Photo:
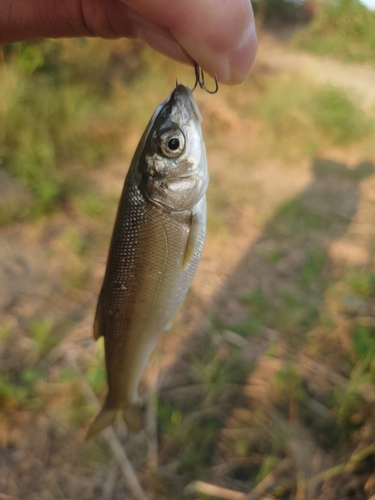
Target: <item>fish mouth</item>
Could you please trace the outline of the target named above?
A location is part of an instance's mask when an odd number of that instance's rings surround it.
[[[172,93],[170,97],[170,104],[176,104],[181,103],[188,111],[190,115],[193,115],[193,117],[200,125],[202,118],[197,105],[194,99],[192,91],[190,88],[181,84],[178,84]]]

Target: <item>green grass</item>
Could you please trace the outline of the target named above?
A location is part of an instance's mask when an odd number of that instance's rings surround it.
[[[322,131],[322,133],[329,136],[334,144],[345,145],[366,136],[371,130],[372,125],[363,112],[351,99],[348,93],[344,90],[330,86],[321,88],[313,95],[310,104],[310,111],[315,121],[316,126]]]
[[[323,272],[325,265],[327,261],[327,255],[325,250],[319,248],[317,249],[312,249],[307,251],[306,256],[306,260],[304,265],[301,270],[300,279],[301,286],[305,290],[310,290],[315,286],[320,284],[317,278]]]
[[[360,269],[353,269],[346,274],[345,279],[346,283],[351,287],[352,291],[362,297],[369,298],[375,295],[375,276],[373,273],[369,273],[364,270]]]
[[[310,25],[299,33],[295,38],[294,42],[296,46],[322,55],[329,55],[346,60],[360,62],[374,62],[375,40],[375,33],[374,29],[375,19],[375,13],[369,10],[357,0],[325,0],[321,5],[317,15]]]
[[[55,323],[53,319],[49,317],[46,317],[39,320],[35,320],[31,322],[28,328],[31,337],[35,343],[35,347],[39,352],[41,356],[49,352],[58,342],[58,338],[54,329]]]
[[[218,425],[214,422],[207,422],[205,426],[197,426],[193,419],[189,415],[188,411],[180,409],[174,404],[159,402],[158,407],[158,417],[159,431],[163,438],[164,444],[178,461],[180,470],[187,474],[192,478],[206,479],[207,473],[207,468],[209,467],[212,447],[217,438],[218,430]]]
[[[303,388],[302,383],[302,379],[298,371],[298,367],[290,364],[279,370],[276,376],[275,383],[276,388],[282,400],[286,402],[295,401],[299,403],[303,402],[306,399],[307,393]]]
[[[266,79],[263,90],[253,89],[254,95],[249,104],[249,112],[263,121],[267,128],[267,134],[271,134],[271,145],[286,159],[296,159],[318,153],[324,147],[338,145],[345,147],[370,135],[374,129],[374,120],[366,116],[347,91],[330,85],[318,87],[300,77],[280,76]]]
[[[354,347],[357,354],[361,359],[375,359],[375,335],[374,328],[364,325],[358,324],[354,326],[352,334],[353,342]]]
[[[119,153],[123,128],[130,116],[123,113],[123,104],[119,105],[118,88],[135,77],[140,68],[125,73],[127,59],[131,50],[131,43],[123,45],[118,57],[122,57],[124,64],[123,70],[117,70],[109,64],[119,46],[97,45],[96,41],[86,40],[52,41],[45,40],[4,46],[4,61],[0,65],[0,93],[7,96],[0,106],[0,166],[12,177],[17,179],[31,193],[31,200],[26,207],[20,207],[18,211],[5,207],[1,208],[0,221],[5,224],[15,219],[30,218],[57,208],[61,202],[66,201],[74,191],[84,192],[87,168],[97,166]],[[83,209],[94,215],[98,209],[98,203],[86,203]],[[94,55],[96,63],[92,63]]]

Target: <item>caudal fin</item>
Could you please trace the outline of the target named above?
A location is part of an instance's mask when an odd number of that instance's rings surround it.
[[[93,422],[90,426],[88,432],[86,436],[85,441],[87,441],[98,434],[112,423],[116,416],[117,410],[111,410],[107,409],[105,405],[103,407]]]
[[[123,409],[123,417],[129,431],[133,433],[137,433],[141,431],[144,425],[143,423],[143,419],[141,411],[138,405],[133,405],[127,407]]]

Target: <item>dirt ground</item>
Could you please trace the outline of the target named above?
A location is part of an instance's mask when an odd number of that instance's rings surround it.
[[[85,385],[76,370],[86,370],[98,356],[92,333],[93,314],[105,267],[107,247],[111,231],[110,225],[98,227],[95,219],[67,211],[31,222],[0,229],[0,304],[3,341],[0,346],[0,370],[8,374],[12,389],[33,379],[33,395],[26,405],[16,403],[17,397],[2,396],[4,412],[0,420],[0,500],[111,499],[135,498],[117,458],[109,436],[87,444],[83,442],[87,421],[96,411],[87,401]],[[375,177],[374,159],[365,157],[356,148],[333,151],[326,157],[287,163],[281,160],[260,159],[256,165],[248,166],[248,150],[251,146],[252,123],[232,109],[225,95],[219,92],[215,97],[196,94],[205,121],[215,114],[227,125],[220,145],[208,149],[211,184],[215,186],[216,197],[209,200],[209,229],[202,260],[187,299],[172,330],[163,337],[151,368],[145,376],[151,386],[158,371],[157,392],[165,399],[185,396],[194,409],[194,397],[188,400],[186,356],[204,346],[210,334],[212,316],[225,325],[247,319],[242,299],[249,289],[259,289],[271,303],[291,288],[302,265],[305,246],[329,254],[329,269],[312,309],[317,314],[329,291],[328,281],[344,266],[373,265],[372,249],[375,239],[373,220]],[[226,412],[227,426],[215,451],[220,457],[214,464],[220,486],[244,496],[221,497],[213,494],[213,498],[268,498],[266,485],[252,496],[245,496],[257,486],[230,472],[248,465],[246,460],[224,458],[239,432],[241,419],[248,418],[245,405],[233,403],[233,396],[250,401],[249,408],[268,406],[272,400],[272,376],[281,366],[283,356],[267,359],[264,354],[273,344],[292,353],[299,350],[298,342],[288,344],[276,329],[269,328],[263,335],[246,340],[227,331],[213,341],[214,349],[223,353],[235,342],[252,370],[245,394],[233,385]],[[261,41],[257,67],[279,73],[301,73],[318,83],[341,85],[354,93],[367,110],[375,105],[375,70],[369,67],[349,65],[296,52],[286,46],[283,40],[265,34]],[[174,491],[181,491],[173,482],[184,484],[185,475],[177,472],[172,450],[168,456],[168,441],[161,435],[159,444],[145,435],[127,437],[121,426],[115,442],[123,444],[149,498],[176,498]],[[319,447],[306,426],[299,424],[297,418],[290,443],[291,450],[280,467],[296,469],[298,477],[311,478],[341,462]],[[92,173],[92,182],[107,196],[116,199],[121,192],[125,171],[138,139],[136,134],[126,139],[128,156]],[[290,235],[294,230],[278,214],[278,207],[292,200],[328,222],[323,229],[311,231],[304,241]],[[353,477],[352,484],[342,481],[342,497],[338,496],[339,486],[330,484],[318,494],[311,485],[303,490],[302,481],[295,498],[375,498],[375,479],[366,489]],[[305,369],[311,384],[325,386],[328,374],[339,386],[342,382],[334,358],[325,360],[323,352],[318,366],[311,362],[308,352],[303,351]],[[81,275],[86,277],[84,288],[73,287],[72,282]],[[275,265],[264,257],[271,252],[282,255]],[[289,491],[280,493],[279,498],[292,498]],[[149,425],[153,429],[155,416],[151,411]],[[315,379],[311,372],[325,370]],[[218,409],[213,405],[210,410],[217,416]],[[279,417],[280,426],[289,424]],[[85,243],[84,250],[79,249],[82,239]],[[375,434],[375,429],[368,427],[366,431]],[[370,318],[372,310],[362,314]],[[222,203],[219,216],[215,210]],[[206,421],[199,415],[199,425]],[[153,468],[158,461],[157,475]]]

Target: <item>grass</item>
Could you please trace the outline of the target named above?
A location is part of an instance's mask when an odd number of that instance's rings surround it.
[[[373,440],[375,426],[371,396],[375,382],[374,271],[370,248],[366,261],[354,262],[334,255],[337,242],[367,249],[369,239],[362,229],[372,221],[373,201],[369,192],[374,168],[369,157],[355,168],[337,161],[314,158],[319,152],[338,151],[345,160],[356,150],[363,160],[363,144],[374,137],[373,119],[362,112],[351,95],[331,86],[317,87],[299,77],[291,78],[263,74],[235,91],[220,90],[239,117],[239,129],[205,120],[211,148],[222,141],[223,169],[212,163],[208,244],[217,243],[221,255],[206,254],[210,267],[215,258],[224,263],[227,247],[236,244],[237,231],[254,231],[250,226],[237,228],[239,207],[250,207],[245,216],[258,226],[256,236],[242,256],[236,282],[229,292],[224,287],[210,305],[211,321],[204,322],[204,332],[176,360],[176,373],[170,368],[173,396],[166,386],[160,391],[157,411],[160,477],[164,498],[184,498],[183,488],[191,481],[199,479],[247,492],[272,473],[286,457],[293,463],[266,494],[271,498],[295,499],[301,491],[298,445],[311,460],[306,433],[316,448],[316,460],[326,453],[334,464],[348,461],[353,453]],[[100,496],[111,466],[109,456],[100,442],[82,445],[80,438],[94,414],[85,402],[73,371],[51,353],[74,324],[92,315],[103,263],[115,212],[115,200],[96,185],[94,172],[118,151],[123,136],[139,134],[160,96],[167,96],[176,69],[160,58],[151,65],[151,53],[131,44],[98,45],[97,41],[38,42],[5,48],[2,85],[11,97],[9,104],[0,102],[0,113],[9,122],[1,139],[1,166],[32,194],[30,211],[7,216],[7,223],[64,207],[66,219],[48,227],[40,218],[40,232],[53,232],[53,238],[48,240],[56,260],[65,259],[62,290],[46,299],[45,311],[22,312],[22,303],[9,310],[18,320],[0,326],[1,346],[0,403],[10,427],[13,417],[27,412],[33,418],[46,414],[55,420],[64,441],[71,435],[75,443],[62,459],[59,441],[49,428],[45,431],[52,448],[59,448],[58,459],[36,449],[32,459],[45,465],[67,497],[84,497],[67,489],[82,476],[82,469],[63,472],[79,456],[86,475],[98,490],[85,498]],[[290,169],[290,159],[305,159],[311,177],[297,193],[280,202],[258,188],[257,180],[248,185],[249,174],[275,161],[282,163],[286,181],[298,171]],[[70,338],[88,381],[102,401],[106,390],[103,348],[101,343],[96,358],[87,338],[92,334],[84,327]],[[323,486],[339,499],[342,488],[354,480],[362,491],[374,472],[373,454],[352,471]],[[126,445],[142,479],[148,486],[145,441],[142,436],[128,438]],[[181,330],[188,326],[200,299],[199,284],[187,300],[192,300],[180,315]],[[17,425],[32,435],[37,425],[21,423]],[[230,272],[225,270],[216,283],[223,283]],[[18,479],[24,481],[24,469],[17,469]],[[216,271],[206,268],[209,281]],[[186,381],[175,388],[180,375]],[[21,497],[23,493],[7,491],[12,496]],[[21,436],[15,446],[25,446]],[[19,109],[25,108],[24,124]]]
[[[257,483],[269,475],[286,456],[293,457],[292,450],[299,439],[305,458],[309,453],[305,439],[295,434],[295,429],[305,429],[317,448],[325,453],[341,455],[341,461],[353,454],[366,429],[374,429],[372,392],[375,387],[375,334],[373,318],[374,278],[372,264],[337,268],[327,250],[331,241],[346,231],[342,218],[331,214],[329,204],[324,207],[309,203],[310,193],[325,188],[330,183],[350,182],[355,193],[359,178],[354,171],[347,172],[337,165],[326,165],[324,170],[316,165],[316,185],[276,208],[272,221],[264,228],[261,240],[252,247],[244,258],[247,263],[242,272],[250,282],[253,272],[260,283],[242,296],[240,317],[246,318],[237,324],[225,319],[226,299],[233,301],[233,282],[228,296],[222,291],[217,305],[218,315],[211,320],[214,330],[224,332],[228,329],[242,336],[255,348],[268,331],[278,332],[277,341],[273,340],[249,371],[243,388],[248,401],[238,399],[218,436],[212,455],[206,462],[207,467],[218,449],[228,463],[236,457],[256,461],[257,453],[261,452],[263,458],[257,467],[241,469],[234,473],[237,478],[243,478],[247,485]],[[271,489],[271,497],[295,498],[295,485],[283,477],[288,489]],[[203,375],[211,365],[206,351],[202,351],[199,372]],[[362,470],[371,475],[373,456],[354,473],[359,480]],[[302,354],[315,363],[313,371],[306,370]],[[240,365],[240,351],[232,351],[229,359]],[[212,467],[206,471],[215,485],[219,481]],[[282,262],[290,262],[288,268],[284,263],[282,276],[275,275],[275,270]],[[219,396],[211,389],[211,405],[219,402]],[[331,380],[329,373],[340,374],[340,382]],[[246,414],[246,423],[238,417],[240,411]],[[272,250],[267,254],[258,250],[271,246]],[[241,273],[239,269],[239,287],[242,291]],[[259,264],[259,252],[264,260]]]
[[[294,42],[297,47],[317,53],[321,55],[330,55],[344,60],[360,62],[368,62],[373,63],[373,55],[375,48],[375,35],[373,27],[375,22],[375,13],[367,9],[362,3],[357,0],[327,0],[322,2],[317,15],[308,27],[300,32],[295,38]]]
[[[4,46],[4,60],[0,66],[0,92],[8,97],[0,107],[0,167],[24,186],[30,194],[30,202],[16,212],[6,207],[1,207],[3,224],[15,219],[31,218],[54,209],[69,199],[75,191],[84,192],[86,169],[100,165],[121,151],[120,141],[131,116],[133,121],[129,125],[134,126],[134,120],[143,115],[143,102],[140,109],[126,93],[124,83],[131,84],[133,79],[142,88],[142,65],[147,66],[147,61],[140,57],[141,63],[134,64],[136,46],[130,42],[119,45],[98,44],[92,40],[79,40],[59,41],[45,40]],[[114,57],[121,61],[122,68],[113,62]],[[91,63],[95,54],[96,65]],[[127,113],[122,113],[127,106]]]
[[[293,160],[319,153],[325,147],[338,145],[342,147],[346,147],[373,134],[374,128],[373,118],[367,116],[346,90],[329,85],[318,87],[300,77],[282,76],[268,77],[262,90],[251,89],[252,95],[248,109],[250,114],[261,119],[266,126],[266,133],[270,138],[270,149],[276,149],[287,160]]]

